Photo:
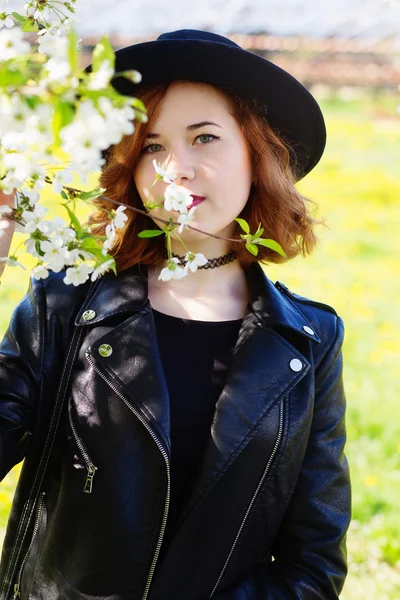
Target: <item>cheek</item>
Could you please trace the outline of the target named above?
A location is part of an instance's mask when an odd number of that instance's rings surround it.
[[[225,172],[230,174],[232,181],[234,180],[238,182],[238,177],[245,184],[252,181],[252,171],[250,155],[246,147],[240,146],[233,147],[231,152],[226,155],[225,166]]]
[[[154,180],[154,170],[141,166],[134,171],[133,177],[136,188],[142,200],[143,201],[147,199],[148,193]],[[154,191],[153,187],[152,194]]]

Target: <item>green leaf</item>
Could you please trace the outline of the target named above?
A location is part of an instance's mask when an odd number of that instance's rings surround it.
[[[98,250],[102,253],[102,250],[97,241],[92,237],[85,237],[85,238],[81,240],[80,248],[81,246],[81,248],[90,252]]]
[[[72,28],[68,33],[68,60],[71,68],[71,72],[74,73],[80,68],[80,54],[79,50],[77,32]]]
[[[102,265],[102,264],[111,260],[113,261],[109,267],[114,273],[116,275],[117,275],[116,264],[115,260],[112,256],[107,253],[107,254],[105,257],[103,254],[102,259],[103,260],[99,260],[95,263],[94,268],[96,268]]]
[[[97,198],[103,194],[106,190],[106,188],[97,188],[87,192],[83,192],[78,195],[77,198],[84,200],[92,200]]]
[[[12,12],[12,17],[13,15],[14,19],[21,23],[24,23],[26,19],[25,17],[16,12]]]
[[[27,75],[22,72],[22,69],[18,71],[8,68],[4,65],[2,68],[0,65],[0,88],[5,88],[9,86],[21,86],[26,83],[27,79],[28,79]]]
[[[54,103],[54,110],[53,121],[52,123],[54,136],[57,143],[60,143],[60,139],[59,134],[62,128],[67,126],[73,121],[75,113],[75,107],[71,103],[64,101],[60,99],[56,99]]]
[[[151,238],[156,237],[165,233],[161,230],[144,230],[138,233],[138,237],[143,238]]]
[[[40,99],[38,96],[34,96],[22,95],[21,98],[27,105],[31,110],[35,110],[36,108],[40,103]]]
[[[68,200],[68,197],[65,191],[63,189],[60,193],[61,197],[66,200]]]
[[[271,239],[260,239],[257,243],[262,246],[267,247],[275,251],[281,255],[286,257],[286,254],[279,243]]]
[[[242,229],[248,234],[250,231],[250,229],[248,224],[244,219],[238,218],[233,219],[238,222]]]
[[[108,60],[114,70],[115,62],[115,54],[112,46],[110,42],[105,35],[101,40],[95,47],[92,54],[92,72],[96,72],[104,61]]]
[[[246,249],[252,254],[256,256],[258,255],[258,249],[256,245],[251,243],[247,243],[249,244],[245,244]]]
[[[78,236],[81,234],[83,229],[78,218],[76,216],[70,209],[67,205],[68,204],[61,203],[66,209],[68,213],[71,223],[72,227],[76,232]]]
[[[27,32],[36,32],[38,31],[38,27],[33,18],[32,19],[31,17],[26,19],[21,28],[22,31]]]
[[[145,106],[142,101],[138,98],[132,98],[130,103],[134,108],[139,110],[145,113],[147,113],[147,110]]]
[[[101,249],[99,248],[91,248],[89,249],[83,248],[81,249],[86,251],[84,252],[88,252],[98,261],[104,262],[105,257],[103,254]]]
[[[88,237],[97,240],[98,243],[103,242],[107,239],[108,239],[106,235],[102,236],[98,236],[97,234],[94,238],[92,232],[89,233],[84,235],[79,239],[85,239]]]
[[[116,264],[115,259],[114,261],[111,265],[111,269],[112,269],[115,275],[117,275]],[[108,254],[107,256],[109,256]]]

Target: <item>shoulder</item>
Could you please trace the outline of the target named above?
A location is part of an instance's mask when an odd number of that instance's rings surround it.
[[[89,280],[79,286],[75,286],[71,284],[65,284],[63,280],[65,276],[65,268],[57,273],[50,270],[48,278],[37,280],[31,275],[30,279],[29,290],[33,297],[37,297],[44,296],[46,311],[48,313],[54,313],[65,317],[68,314],[74,314],[79,308],[88,293],[91,286],[91,281]]]
[[[321,350],[323,354],[336,343],[339,347],[342,345],[344,337],[344,325],[343,320],[334,307],[329,304],[298,294],[289,289],[285,284],[280,281],[276,281],[274,285],[282,294],[310,324],[311,328],[317,333],[321,343]]]

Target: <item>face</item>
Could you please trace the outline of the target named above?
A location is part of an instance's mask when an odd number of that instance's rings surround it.
[[[197,205],[191,226],[225,237],[232,237],[236,224],[234,220],[241,212],[248,200],[252,179],[252,173],[249,149],[238,124],[232,115],[230,100],[212,86],[186,82],[175,82],[169,88],[163,99],[159,114],[150,131],[134,173],[134,180],[141,199],[145,204],[150,189],[155,179],[155,171],[152,163],[155,158],[158,163],[168,163],[168,169],[178,175],[174,183],[189,190],[194,195],[205,199]],[[179,213],[159,207],[151,210],[150,214],[167,220],[171,217],[177,222]],[[151,191],[152,197],[162,202],[168,184],[158,180]],[[185,228],[180,236],[185,241],[199,242],[209,237]]]

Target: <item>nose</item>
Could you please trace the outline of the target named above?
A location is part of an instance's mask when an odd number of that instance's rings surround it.
[[[195,171],[193,163],[185,152],[182,150],[179,152],[175,151],[170,153],[168,157],[168,170],[175,173],[176,177],[174,181],[179,185],[186,182],[194,179],[195,175]]]

